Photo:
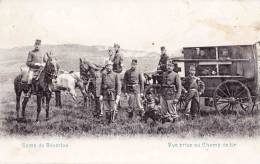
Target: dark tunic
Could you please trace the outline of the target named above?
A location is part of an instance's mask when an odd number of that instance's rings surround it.
[[[173,71],[171,72],[164,72],[163,75],[163,82],[161,92],[162,97],[167,100],[175,99],[179,99],[179,96],[180,98],[182,88],[180,76],[175,72]]]
[[[167,71],[167,62],[169,58],[167,54],[162,54],[160,58],[158,66],[159,64],[160,68],[163,72]]]
[[[30,51],[28,55],[26,65],[31,69],[35,70],[39,69],[39,66],[36,66],[35,63],[41,63],[41,64],[47,61],[47,57],[46,56],[43,52],[39,50],[40,51],[32,50],[34,51]]]
[[[136,93],[142,93],[144,89],[144,83],[142,75],[139,71],[135,69],[135,70],[130,69],[126,71],[124,77],[124,89],[127,93],[131,92]]]
[[[121,53],[120,52],[119,50],[114,56],[113,61],[112,59],[113,65],[113,71],[117,73],[121,73],[122,71],[122,66],[123,58]]]
[[[113,101],[116,99],[116,96],[121,94],[121,83],[119,78],[117,74],[113,72],[108,73],[106,72],[102,74],[101,87],[101,95],[102,95],[104,100],[108,100]]]

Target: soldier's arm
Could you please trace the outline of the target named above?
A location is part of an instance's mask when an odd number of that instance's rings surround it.
[[[48,57],[46,53],[45,53],[43,57],[43,62],[46,63],[47,63]]]
[[[124,74],[123,83],[123,91],[126,92],[127,82],[127,76],[128,72],[127,70]]]
[[[199,89],[201,93],[204,93],[205,89],[205,83],[201,80],[199,79],[198,81]]]
[[[104,85],[104,81],[105,75],[103,74],[102,73],[101,78],[100,91],[100,95],[104,96],[104,89],[101,87]]]
[[[118,74],[116,74],[116,92],[117,96],[120,96],[121,94],[121,88],[122,88],[120,79]]]
[[[181,95],[182,88],[181,79],[178,73],[176,76],[176,81],[177,91],[176,98],[179,99]]]
[[[139,78],[140,92],[143,93],[144,91],[144,77],[142,73],[139,73]]]

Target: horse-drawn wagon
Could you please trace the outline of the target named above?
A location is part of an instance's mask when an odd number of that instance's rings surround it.
[[[205,92],[201,96],[205,103],[205,105],[213,105],[216,110],[222,113],[233,111],[237,113],[240,112],[244,113],[251,112],[257,104],[259,87],[258,63],[259,43],[248,45],[233,45],[198,47],[184,47],[182,51],[184,57],[178,58],[172,58],[172,60],[176,66],[176,70],[182,78],[189,75],[189,68],[191,65],[195,65],[197,69],[196,74],[206,85]],[[159,88],[155,81],[160,77],[160,73],[156,72],[152,73],[153,80],[153,84],[149,84],[147,88],[154,88],[158,90]]]

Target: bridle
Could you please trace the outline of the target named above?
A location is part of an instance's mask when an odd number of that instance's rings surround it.
[[[51,72],[47,70],[48,66],[49,63],[47,63],[51,61],[47,61],[47,62],[43,70],[44,72],[47,76],[44,76],[49,80],[51,80],[56,78],[57,76],[56,71],[52,72]],[[53,64],[52,62],[51,64]]]

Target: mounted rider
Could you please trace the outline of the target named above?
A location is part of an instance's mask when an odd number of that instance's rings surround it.
[[[41,42],[41,40],[37,39],[35,42],[33,50],[29,52],[27,59],[26,64],[29,68],[28,76],[27,77],[27,83],[29,87],[29,90],[25,96],[28,97],[29,97],[32,91],[34,91],[33,85],[32,83],[33,79],[36,79],[36,81],[38,77],[46,63],[48,58],[47,55],[40,50]]]

